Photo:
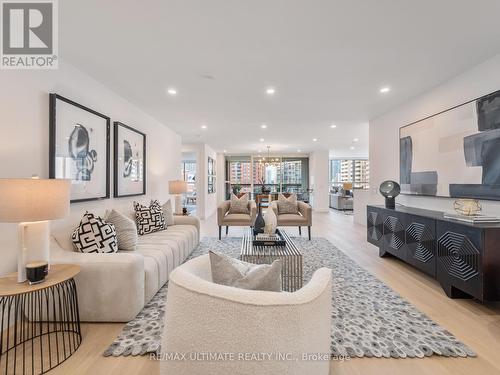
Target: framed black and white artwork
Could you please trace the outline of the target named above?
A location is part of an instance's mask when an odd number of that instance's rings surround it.
[[[146,194],[146,135],[138,130],[119,122],[114,122],[114,197],[125,197]]]
[[[208,176],[208,194],[212,194],[216,192],[216,166],[215,161],[213,158],[209,157],[208,156],[207,178]]]
[[[96,111],[56,94],[50,94],[49,155],[49,177],[59,179],[71,179],[71,203],[93,200],[107,199],[110,195],[109,189],[110,175],[109,171],[110,159],[110,118]]]
[[[500,200],[500,90],[488,95],[472,100],[400,128],[400,174],[401,190],[403,194],[496,200]]]

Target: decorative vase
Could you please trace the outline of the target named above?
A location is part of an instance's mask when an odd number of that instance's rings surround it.
[[[258,214],[255,221],[254,226],[254,230],[253,228],[254,235],[256,235],[260,233],[264,233],[265,221],[262,215],[262,213],[260,203],[258,209]]]
[[[481,211],[482,207],[478,200],[472,199],[457,199],[454,203],[453,205],[456,212],[461,215],[470,216],[474,216],[478,215]]]
[[[269,207],[264,216],[265,225],[264,232],[264,233],[268,235],[273,235],[276,233],[277,225],[277,218],[275,213],[273,209]]]

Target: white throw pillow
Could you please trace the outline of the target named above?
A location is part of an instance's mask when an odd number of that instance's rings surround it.
[[[99,217],[87,212],[85,212],[79,225],[74,231],[72,235],[72,239],[75,249],[83,253],[112,253],[117,252],[118,248],[116,232],[113,224],[108,223]]]
[[[250,214],[249,207],[248,208],[249,200],[249,196],[246,192],[242,197],[238,198],[235,194],[231,194],[230,205],[229,209],[228,214]]]
[[[278,207],[278,212],[280,215],[283,214],[298,214],[298,208],[297,197],[295,194],[291,194],[287,199],[283,194],[279,193],[277,205]]]
[[[130,251],[136,250],[138,239],[137,228],[135,222],[128,217],[117,211],[113,209],[107,212],[105,216],[105,220],[110,223],[114,225],[116,232],[118,244],[118,248],[121,250]]]
[[[241,261],[230,257],[226,255],[209,251],[212,277],[213,282],[219,284],[244,289],[253,290],[272,291],[281,292],[281,280],[282,260],[275,260],[271,265],[267,264],[254,264]]]

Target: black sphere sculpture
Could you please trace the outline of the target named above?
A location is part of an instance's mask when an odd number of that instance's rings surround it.
[[[385,207],[390,209],[394,209],[395,207],[395,197],[399,195],[400,193],[400,186],[397,182],[389,180],[383,182],[380,186],[379,190],[381,194],[385,197]]]

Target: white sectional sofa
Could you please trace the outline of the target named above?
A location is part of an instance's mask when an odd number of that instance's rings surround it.
[[[83,253],[75,252],[70,237],[78,222],[70,223],[66,226],[53,232],[51,239],[51,251],[50,255],[52,264],[78,264],[81,268],[81,272],[75,279],[77,286],[81,321],[100,322],[127,322],[134,318],[144,306],[168,280],[172,270],[183,262],[199,244],[199,221],[196,217],[184,216],[174,216],[174,225],[169,226],[166,230],[139,237],[136,251],[121,251],[109,254]]]

